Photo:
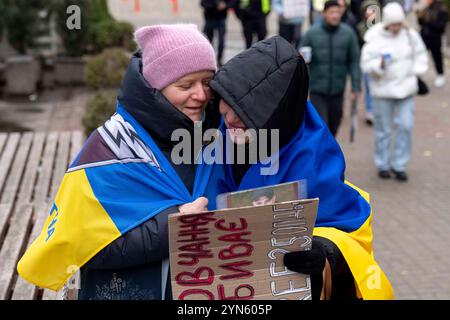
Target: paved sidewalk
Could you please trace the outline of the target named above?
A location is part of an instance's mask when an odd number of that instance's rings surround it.
[[[83,130],[82,123],[86,102],[90,94],[88,89],[83,87],[60,87],[56,89],[49,89],[39,93],[37,97],[36,101],[29,101],[27,97],[16,97],[10,98],[6,101],[0,99],[0,131],[62,131]]]

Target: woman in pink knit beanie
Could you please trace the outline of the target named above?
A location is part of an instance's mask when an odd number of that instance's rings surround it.
[[[197,26],[192,24],[176,24],[174,25],[160,25],[143,27],[136,31],[135,38],[142,52],[142,73],[147,82],[154,88],[159,90],[172,104],[193,121],[201,121],[204,107],[211,97],[208,84],[216,70],[216,62],[214,50],[208,40],[197,30]]]
[[[172,297],[168,267],[168,214],[178,212],[201,212],[209,205],[213,210],[218,176],[216,166],[205,169],[206,164],[193,164],[198,151],[192,145],[178,156],[191,161],[179,163],[173,155],[179,142],[172,140],[172,134],[179,129],[187,131],[194,137],[195,122],[201,121],[202,133],[211,128],[219,128],[220,115],[210,102],[211,94],[209,83],[216,70],[215,53],[210,43],[197,29],[195,25],[183,24],[146,26],[136,31],[135,37],[140,49],[134,53],[119,90],[117,113],[90,136],[74,165],[83,168],[94,162],[115,165],[108,175],[107,182],[99,184],[99,192],[104,192],[106,197],[112,194],[118,194],[109,204],[125,202],[124,210],[119,210],[125,220],[135,227],[111,242],[86,263],[81,269],[81,287],[78,299],[168,299]],[[143,214],[156,213],[150,219],[130,220],[142,209]],[[157,178],[150,179],[147,175],[152,175]]]

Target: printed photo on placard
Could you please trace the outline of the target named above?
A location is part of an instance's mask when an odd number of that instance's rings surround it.
[[[217,201],[217,209],[230,208],[234,208],[250,206],[257,206],[278,203],[287,201],[298,200],[307,198],[307,186],[306,179],[292,182],[246,190],[228,193],[224,193],[217,196],[216,203]]]

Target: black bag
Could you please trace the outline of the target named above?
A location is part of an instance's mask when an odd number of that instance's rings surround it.
[[[429,93],[429,89],[427,84],[419,77],[417,77],[418,83],[418,90],[417,94],[420,95],[425,95]]]
[[[417,75],[418,90],[417,94],[420,95],[425,95],[429,93],[429,89],[427,84],[418,76]],[[411,46],[412,50],[413,61],[415,60],[415,56],[414,47],[412,42],[412,38],[409,29],[406,30],[410,46]]]

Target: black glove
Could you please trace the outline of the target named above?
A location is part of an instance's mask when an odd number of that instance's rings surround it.
[[[335,265],[335,257],[336,253],[342,256],[339,249],[332,242],[327,239],[319,237],[313,237],[311,250],[305,251],[291,252],[284,255],[284,263],[287,268],[298,273],[307,274],[311,275],[312,299],[316,300],[320,299],[323,283],[322,273],[325,267],[326,258],[327,259],[333,272]]]

